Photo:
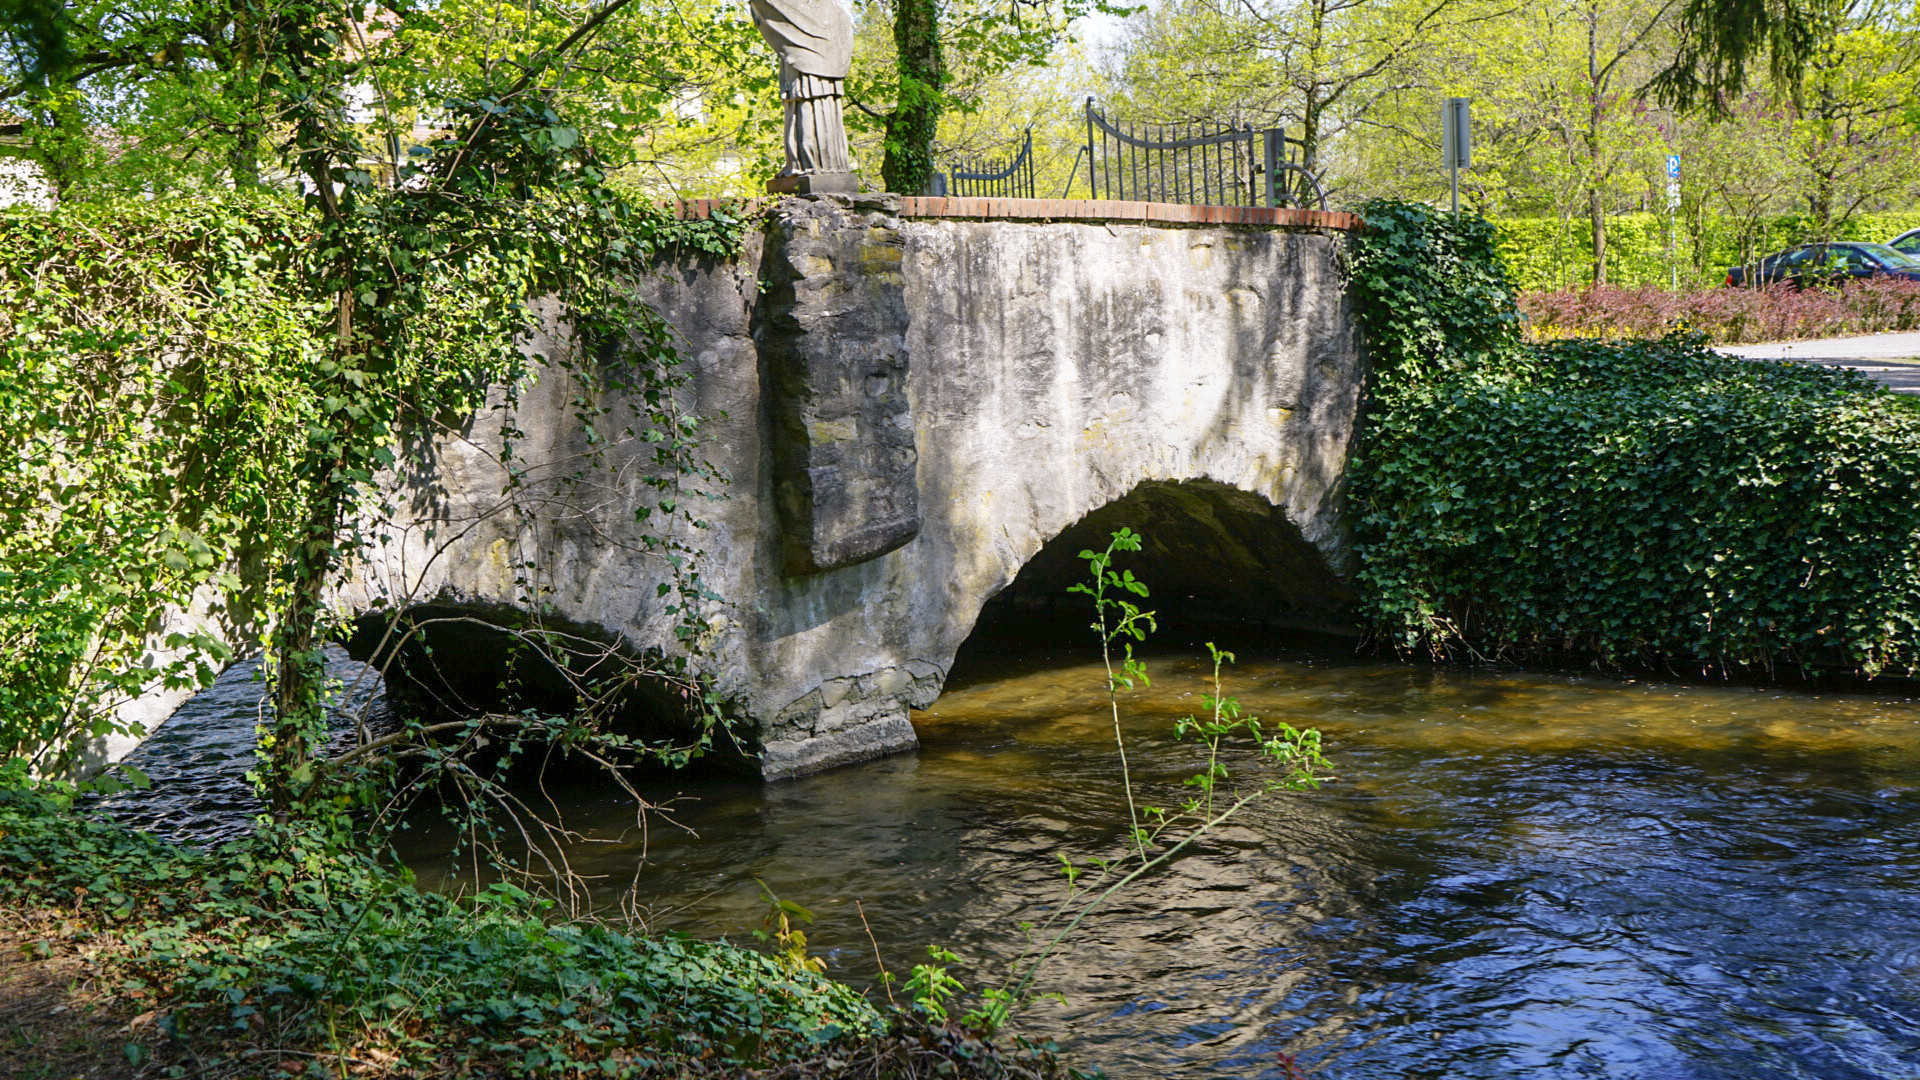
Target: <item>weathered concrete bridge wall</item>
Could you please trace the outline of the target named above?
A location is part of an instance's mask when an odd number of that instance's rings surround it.
[[[685,406],[705,416],[706,456],[730,481],[725,498],[702,507],[712,526],[694,535],[708,583],[723,597],[712,644],[721,691],[758,723],[765,774],[787,776],[913,746],[909,709],[931,703],[983,606],[1054,538],[1116,501],[1188,563],[1182,588],[1216,587],[1249,617],[1321,614],[1342,602],[1346,556],[1337,498],[1362,383],[1361,343],[1342,290],[1336,236],[1313,230],[905,219],[889,197],[787,199],[736,261],[666,268],[643,287],[682,335],[692,379]],[[662,556],[639,541],[646,444],[615,445],[606,469],[566,485],[556,480],[583,460],[576,384],[550,373],[514,408],[515,457],[553,497],[527,518],[494,512],[502,486],[499,412],[475,418],[468,439],[438,443],[403,493],[407,519],[344,599],[365,606],[377,590],[449,610],[493,610],[521,594],[530,572],[559,619],[642,647],[669,639]]]

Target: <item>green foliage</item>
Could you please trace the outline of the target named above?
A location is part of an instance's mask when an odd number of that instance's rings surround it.
[[[888,191],[919,194],[938,165],[933,156],[945,113],[970,113],[980,106],[983,93],[1012,73],[1048,66],[1068,40],[1071,25],[1092,13],[1123,17],[1136,9],[1102,0],[1026,0],[1011,4],[964,0],[860,0],[856,61],[848,83],[850,129],[856,146],[877,127],[883,159],[880,178]],[[883,26],[888,30],[885,41],[873,30]]]
[[[752,195],[777,160],[780,121],[773,62],[740,4],[719,0],[560,0],[533,6],[487,0],[393,1],[371,16],[357,5],[331,5],[305,0],[88,0],[66,4],[0,2],[0,98],[22,123],[21,138],[0,144],[0,154],[34,162],[65,200],[263,185],[289,191],[300,173],[276,166],[274,146],[285,137],[287,70],[276,42],[308,26],[324,26],[350,54],[351,118],[364,137],[363,169],[390,179],[446,117],[445,103],[481,98],[561,43],[596,11],[612,8],[580,62],[547,71],[541,89],[550,104],[578,120],[622,183],[649,194]]]
[[[1819,232],[1816,220],[1806,213],[1771,215],[1750,223],[1710,214],[1694,224],[1683,223],[1674,258],[1669,257],[1667,219],[1663,214],[1637,213],[1611,216],[1607,225],[1609,281],[1619,285],[1669,285],[1676,275],[1681,286],[1719,286],[1727,268],[1813,239]],[[1494,219],[1497,249],[1517,287],[1526,292],[1578,286],[1588,281],[1591,226],[1585,221],[1562,222],[1550,218],[1506,217]],[[1833,228],[1831,239],[1885,242],[1920,224],[1920,211],[1888,211],[1855,214]]]
[[[1841,24],[1849,4],[1839,0],[1686,0],[1678,15],[1678,45],[1673,58],[1652,83],[1655,91],[1664,99],[1686,107],[1724,110],[1726,101],[1739,96],[1760,79],[1751,69],[1765,69],[1775,83],[1791,87],[1796,95],[1803,72],[1815,54]]]
[[[534,316],[521,300],[542,285],[564,286],[583,340],[629,342],[625,355],[589,348],[551,357],[604,399],[641,403],[638,418],[582,400],[581,420],[617,437],[625,426],[652,448],[655,500],[637,503],[637,515],[697,521],[697,502],[679,489],[706,472],[697,452],[697,420],[671,410],[677,363],[666,326],[613,283],[621,268],[639,268],[667,247],[730,251],[739,221],[678,223],[634,207],[610,209],[602,230],[585,230],[565,200],[527,201],[458,229],[436,218],[402,223],[434,246],[380,254],[406,259],[405,296],[387,298],[397,312],[419,313],[388,340],[410,357],[379,375],[335,359],[334,302],[313,293],[315,217],[271,194],[0,210],[0,480],[0,757],[22,757],[49,775],[79,763],[98,739],[130,730],[120,706],[156,688],[204,686],[231,655],[229,642],[265,636],[289,586],[274,574],[280,555],[307,537],[296,509],[313,492],[302,463],[344,461],[324,427],[329,417],[360,417],[360,446],[349,479],[358,486],[394,460],[396,441],[409,426],[431,431],[439,416],[475,408],[490,385],[527,378],[527,360],[512,343]],[[518,254],[514,236],[562,233],[598,232],[600,244]],[[706,593],[691,571],[666,603],[691,617]],[[553,264],[574,268],[570,278],[541,273]]]
[[[1495,250],[1496,235],[1492,225],[1475,215],[1449,216],[1424,205],[1372,200],[1355,208],[1367,224],[1365,234],[1347,248],[1347,268],[1359,316],[1365,328],[1371,359],[1382,380],[1413,381],[1467,368],[1517,345],[1520,320],[1515,305],[1515,291]]]
[[[796,902],[779,898],[764,881],[755,878],[769,906],[763,928],[755,932],[756,939],[774,945],[773,958],[784,967],[794,971],[818,973],[825,970],[825,961],[807,954],[808,940],[806,934],[794,923],[813,924],[814,916],[810,910]]]
[[[1114,553],[1142,551],[1142,535],[1122,526],[1102,551],[1084,550],[1078,555],[1087,565],[1087,579],[1068,591],[1092,597],[1095,619],[1091,626],[1101,644],[1120,771],[1130,813],[1125,852],[1112,858],[1096,857],[1079,866],[1059,852],[1066,895],[1039,924],[1021,924],[1029,945],[1012,965],[1009,984],[985,990],[961,1021],[968,1028],[991,1035],[1034,998],[1034,983],[1042,967],[1086,918],[1122,890],[1164,866],[1255,801],[1281,792],[1317,788],[1330,764],[1322,754],[1320,732],[1278,722],[1270,731],[1261,719],[1244,715],[1236,701],[1222,693],[1221,668],[1234,658],[1210,642],[1207,646],[1213,663],[1213,686],[1205,701],[1209,717],[1186,717],[1175,723],[1175,738],[1193,741],[1205,750],[1206,766],[1182,784],[1195,792],[1181,799],[1177,809],[1137,804],[1120,718],[1119,692],[1146,683],[1145,665],[1132,655],[1132,642],[1144,640],[1154,618],[1117,593],[1147,598],[1150,589],[1129,570],[1113,570]],[[934,964],[917,966],[908,985],[922,1011],[941,1019],[947,1015],[947,999],[965,990],[943,967],[959,958],[942,950],[929,949]],[[1231,784],[1230,757],[1246,761],[1253,779]],[[1116,670],[1111,646],[1118,640],[1124,644],[1122,665]]]
[[[125,989],[147,995],[166,1029],[195,1049],[197,1076],[223,1057],[244,1063],[255,1047],[318,1049],[354,1057],[391,1055],[396,1071],[523,1076],[668,1075],[690,1063],[761,1064],[848,1036],[871,1037],[883,1026],[879,1015],[853,990],[755,953],[675,936],[638,937],[598,924],[552,923],[546,904],[503,884],[464,900],[418,890],[401,874],[295,828],[264,833],[208,854],[63,812],[27,789],[0,788],[0,903],[57,908],[94,922],[129,945],[115,962]]]
[[[955,954],[936,945],[929,945],[927,950],[930,963],[917,964],[912,969],[904,987],[915,1007],[933,1020],[944,1021],[948,1019],[950,1002],[966,987],[951,975],[947,966],[958,962],[960,958]]]
[[[1133,655],[1133,646],[1156,627],[1153,612],[1143,610],[1126,598],[1127,594],[1144,599],[1150,594],[1146,585],[1136,579],[1130,569],[1118,573],[1111,569],[1115,552],[1138,552],[1141,548],[1141,536],[1124,527],[1114,533],[1103,551],[1083,550],[1078,556],[1088,564],[1088,581],[1071,585],[1068,592],[1092,596],[1095,620],[1090,626],[1099,638],[1107,680],[1106,689],[1128,808],[1130,832],[1142,858],[1146,859],[1146,841],[1134,795],[1117,697],[1121,690],[1150,684],[1144,663]],[[1112,649],[1116,642],[1121,645],[1121,655],[1117,669]]]
[[[64,206],[49,214],[23,206],[0,211],[0,653],[0,757],[21,757],[48,775],[66,771],[94,740],[126,730],[118,707],[152,689],[206,685],[230,654],[223,640],[258,626],[262,606],[272,601],[257,562],[289,535],[285,508],[294,493],[286,467],[301,452],[303,427],[320,408],[307,373],[322,354],[307,330],[316,310],[297,282],[312,220],[283,200],[236,197],[218,201],[142,202],[108,209]],[[195,596],[201,601],[198,619],[180,615]]]
[[[1512,307],[1484,285],[1500,269],[1483,244],[1488,226],[1415,208],[1367,207],[1368,231],[1354,241],[1355,288],[1377,362],[1366,427],[1350,478],[1362,608],[1376,632],[1399,648],[1514,656],[1579,653],[1611,661],[1830,666],[1870,673],[1920,664],[1920,509],[1907,494],[1920,479],[1920,417],[1908,402],[1851,373],[1725,358],[1694,339],[1526,346],[1485,329],[1511,326]],[[1423,250],[1457,250],[1465,243],[1480,253],[1482,263],[1424,262]],[[1423,302],[1399,307],[1397,276],[1418,283]]]

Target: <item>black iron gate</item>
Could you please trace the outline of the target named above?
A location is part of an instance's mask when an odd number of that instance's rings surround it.
[[[930,186],[932,194],[968,197],[1035,198],[1036,194],[1031,130],[1027,130],[1020,150],[1010,161],[986,160],[963,161],[950,165],[945,174],[935,173]]]
[[[1085,105],[1087,139],[1076,162],[1086,160],[1091,198],[1228,206],[1308,206],[1325,209],[1325,195],[1311,169],[1288,159],[1288,140],[1281,128],[1234,127],[1203,121],[1169,124],[1114,122],[1101,113],[1089,98]]]

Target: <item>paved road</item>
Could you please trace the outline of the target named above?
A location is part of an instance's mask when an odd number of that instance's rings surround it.
[[[1899,392],[1920,394],[1920,333],[1889,334],[1760,345],[1726,347],[1718,350],[1725,354],[1755,359],[1774,359],[1854,369]]]

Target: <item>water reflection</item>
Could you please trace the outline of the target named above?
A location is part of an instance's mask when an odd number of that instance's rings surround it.
[[[1274,1054],[1292,1052],[1316,1075],[1345,1078],[1477,1077],[1920,1078],[1920,707],[1910,701],[1448,670],[1285,656],[1240,665],[1232,689],[1254,713],[1323,728],[1342,778],[1320,794],[1283,796],[1257,809],[1092,920],[1041,982],[1067,999],[1035,1007],[1025,1024],[1121,1076],[1280,1076]],[[1021,945],[1020,922],[1043,920],[1061,894],[1055,851],[1079,858],[1114,853],[1124,812],[1096,666],[1040,659],[956,686],[917,720],[921,752],[784,784],[684,787],[680,816],[699,836],[656,831],[641,886],[658,925],[742,939],[761,919],[757,877],[820,915],[812,936],[837,976],[871,983],[876,967],[856,899],[896,972],[935,942],[968,957],[971,977],[992,983]],[[1163,803],[1199,759],[1166,737],[1172,717],[1198,707],[1205,671],[1191,660],[1158,657],[1154,685],[1129,701],[1137,764]],[[581,868],[629,880],[638,843],[580,850]],[[621,812],[578,797],[575,815],[605,814],[610,834]]]
[[[1066,998],[1034,1007],[1024,1025],[1121,1077],[1279,1077],[1275,1053],[1295,1053],[1313,1076],[1336,1078],[1920,1078],[1920,704],[1901,699],[1460,671],[1277,653],[1256,661],[1245,653],[1230,687],[1255,714],[1322,728],[1342,778],[1326,790],[1267,802],[1092,919],[1041,984]],[[1019,923],[1044,919],[1062,893],[1055,852],[1081,859],[1117,851],[1124,809],[1096,665],[1030,653],[957,680],[918,724],[921,751],[778,785],[712,783],[654,790],[698,836],[658,827],[644,846],[602,791],[564,793],[573,819],[609,842],[578,848],[575,865],[616,887],[638,878],[655,925],[743,940],[762,918],[757,877],[819,914],[810,936],[836,976],[872,985],[876,960],[854,902],[860,901],[890,968],[902,973],[934,942],[965,956],[969,981],[994,983],[1023,943]],[[155,823],[244,823],[218,801],[241,786],[258,694],[236,673],[221,695],[185,710],[141,754],[161,786],[142,803]],[[1170,802],[1199,757],[1168,738],[1171,718],[1198,707],[1206,670],[1188,657],[1155,656],[1153,686],[1128,700],[1135,762],[1157,801]],[[440,833],[412,832],[409,857],[428,882],[446,872]]]

